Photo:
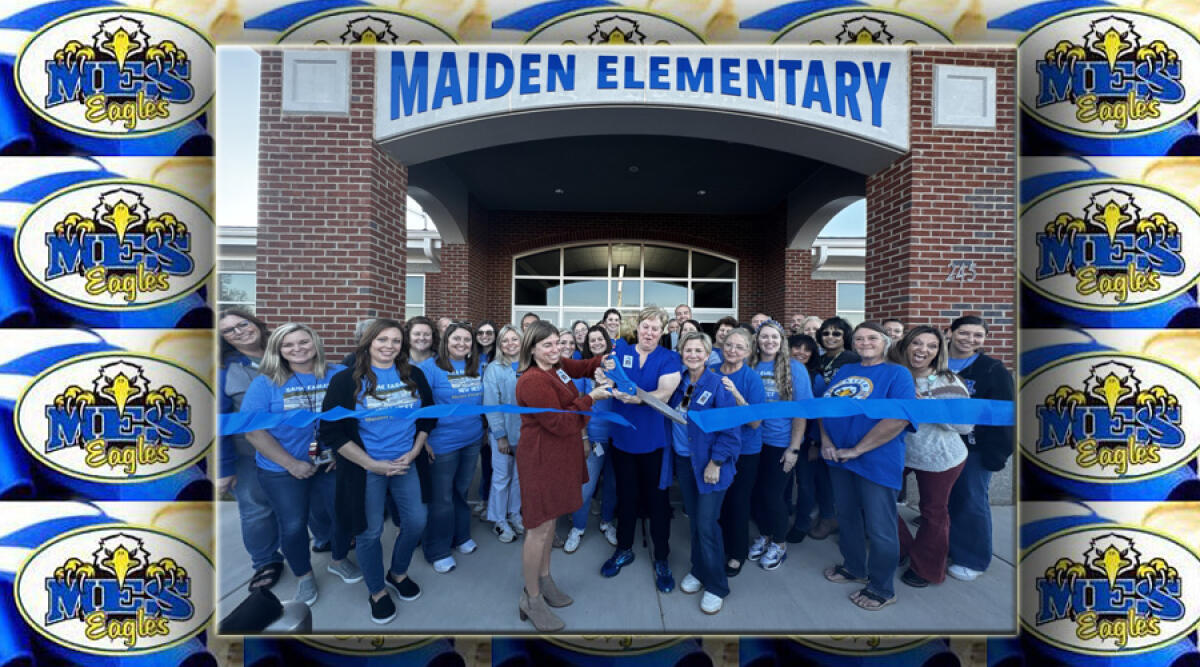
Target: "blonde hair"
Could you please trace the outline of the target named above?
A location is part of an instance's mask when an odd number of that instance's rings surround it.
[[[669,317],[665,309],[655,305],[649,305],[641,310],[637,315],[636,324],[640,324],[643,321],[652,318],[658,319],[663,330],[665,331]]]
[[[297,323],[286,323],[275,329],[268,338],[259,371],[277,386],[282,386],[294,373],[288,361],[282,357],[281,352],[283,338],[298,331],[307,333],[310,337],[315,350],[315,355],[313,373],[316,378],[323,379],[327,371],[325,354],[320,336],[309,326]]]
[[[522,338],[522,333],[518,328],[511,325],[505,325],[497,332],[494,345],[495,347],[495,358],[493,363],[497,362],[509,364],[520,360],[520,349],[515,357],[509,357],[504,354],[500,345],[500,341],[507,332],[513,332],[518,336],[518,340]]]
[[[769,320],[760,326],[756,339],[768,327],[776,331],[780,335],[781,341],[780,350],[775,354],[773,374],[780,401],[791,401],[793,397],[793,381],[791,369],[791,357],[784,353],[788,342],[781,325],[773,320]],[[750,359],[750,368],[756,368],[761,360],[761,346],[756,346],[753,354]]]
[[[701,332],[690,331],[681,334],[677,344],[676,351],[682,353],[685,344],[694,340],[699,340],[702,344],[705,350],[706,355],[710,355],[712,351],[712,341],[708,334]]]

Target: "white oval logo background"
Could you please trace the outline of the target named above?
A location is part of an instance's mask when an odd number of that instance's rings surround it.
[[[604,8],[574,12],[547,22],[533,30],[525,42],[532,44],[570,44],[587,45],[594,43],[589,36],[598,30],[605,29],[611,33],[613,28],[630,29],[635,25],[637,32],[641,34],[637,41],[626,40],[626,43],[651,45],[658,44],[703,44],[704,40],[698,33],[672,18],[641,10]],[[611,45],[600,41],[600,45]]]
[[[14,589],[17,606],[28,624],[48,639],[60,645],[86,653],[118,656],[152,653],[185,641],[203,630],[212,616],[213,565],[205,554],[183,539],[156,529],[120,524],[90,527],[66,533],[55,538],[34,551],[17,574]],[[54,578],[56,570],[73,558],[90,564],[102,538],[122,534],[137,538],[154,561],[168,557],[185,570],[190,581],[189,599],[195,608],[190,620],[170,622],[171,633],[161,637],[139,637],[134,648],[126,648],[121,640],[104,639],[96,641],[85,636],[86,623],[76,619],[60,621],[47,627],[41,622],[47,617],[49,606],[46,580]]]
[[[1049,19],[1031,29],[1018,43],[1018,57],[1026,68],[1019,77],[1020,102],[1023,109],[1041,122],[1072,134],[1097,137],[1125,137],[1147,132],[1170,125],[1189,116],[1200,104],[1200,86],[1193,72],[1200,60],[1200,41],[1186,29],[1158,15],[1121,8],[1086,9]],[[1076,118],[1077,106],[1068,100],[1051,103],[1039,108],[1037,104],[1040,80],[1035,64],[1064,39],[1078,45],[1090,31],[1092,23],[1108,16],[1131,21],[1143,46],[1159,39],[1177,53],[1181,66],[1182,83],[1185,87],[1185,98],[1180,102],[1160,105],[1161,115],[1156,118],[1130,119],[1126,129],[1119,130],[1112,121],[1084,123]],[[1100,58],[1096,53],[1090,53],[1089,58]]]
[[[1039,369],[1021,385],[1020,399],[1025,417],[1020,422],[1020,447],[1025,458],[1050,472],[1074,480],[1105,483],[1140,481],[1162,475],[1183,465],[1194,458],[1200,446],[1200,439],[1194,436],[1200,426],[1192,412],[1200,411],[1200,387],[1190,376],[1163,362],[1132,355],[1113,352],[1103,352],[1069,357]],[[1077,448],[1062,445],[1042,452],[1036,451],[1041,428],[1035,411],[1063,385],[1083,392],[1091,368],[1110,361],[1129,366],[1143,390],[1157,385],[1164,387],[1175,396],[1181,409],[1180,429],[1186,438],[1181,446],[1173,448],[1159,447],[1160,462],[1153,464],[1129,464],[1129,471],[1123,476],[1118,475],[1113,465],[1082,467],[1076,462]]]
[[[210,215],[204,208],[184,195],[160,185],[136,180],[116,179],[92,182],[58,191],[32,207],[15,234],[15,250],[18,263],[30,281],[39,288],[53,296],[77,305],[105,310],[139,310],[181,299],[204,285],[214,265],[215,225]],[[169,213],[186,225],[190,238],[189,254],[194,265],[190,275],[169,276],[171,286],[168,290],[139,293],[134,301],[128,303],[120,293],[92,294],[87,293],[85,279],[77,274],[59,276],[49,280],[45,277],[50,264],[46,234],[53,234],[55,225],[71,213],[90,214],[104,194],[116,189],[130,190],[138,194],[152,215]]]
[[[457,41],[445,30],[432,21],[416,15],[380,9],[360,10],[336,10],[315,15],[289,28],[279,37],[278,42],[292,44],[365,45],[353,39],[365,28],[370,28],[381,33],[383,39],[376,43],[382,45],[453,44]]]
[[[922,44],[947,44],[953,42],[948,35],[933,25],[915,16],[898,12],[875,9],[868,10],[857,8],[831,10],[799,19],[786,27],[773,39],[771,43],[810,45],[814,44],[870,46],[879,44],[902,45],[911,43]],[[885,40],[860,44],[852,40],[847,42],[839,36],[856,34],[861,29],[865,29]],[[881,28],[885,33],[878,33]]]
[[[195,464],[206,455],[216,435],[211,410],[215,400],[212,392],[206,384],[189,370],[157,357],[136,353],[114,351],[76,358],[53,366],[35,378],[18,401],[13,413],[17,433],[26,449],[41,463],[72,477],[107,483],[136,483],[169,475]],[[189,407],[189,428],[193,437],[191,445],[182,448],[170,447],[169,463],[138,464],[135,474],[130,475],[121,467],[104,466],[93,468],[85,462],[87,452],[80,446],[67,446],[50,453],[45,452],[49,432],[47,407],[55,405],[55,398],[70,386],[92,388],[102,366],[121,361],[137,365],[141,368],[152,389],[169,385],[185,398]]]
[[[1020,259],[1019,271],[1024,284],[1048,299],[1068,306],[1096,310],[1128,310],[1167,300],[1187,290],[1200,276],[1200,213],[1178,196],[1151,186],[1110,179],[1084,181],[1063,187],[1045,194],[1027,206],[1021,214],[1019,227]],[[1178,276],[1160,276],[1161,285],[1158,290],[1143,292],[1129,291],[1126,300],[1118,303],[1115,294],[1080,294],[1076,291],[1077,279],[1068,272],[1041,279],[1037,278],[1041,252],[1037,242],[1038,234],[1044,234],[1046,225],[1064,212],[1082,218],[1094,194],[1112,188],[1131,194],[1144,218],[1156,212],[1164,214],[1177,228],[1182,241],[1179,254],[1185,263],[1184,271]],[[1099,233],[1097,228],[1089,228],[1087,233]]]
[[[794,640],[798,643],[825,652],[841,655],[866,656],[882,656],[906,651],[926,643],[931,639],[926,637],[916,638],[890,636],[852,636],[838,637],[831,636],[827,637],[799,637]]]
[[[434,638],[417,638],[382,636],[312,636],[308,637],[298,637],[299,641],[320,650],[343,655],[387,655],[404,653],[424,646],[437,639]]]
[[[1025,553],[1020,562],[1022,593],[1020,597],[1020,619],[1022,628],[1045,642],[1070,651],[1092,655],[1128,655],[1167,645],[1185,637],[1200,621],[1200,609],[1193,591],[1200,576],[1200,557],[1172,538],[1137,527],[1102,525],[1072,529],[1053,534],[1035,544]],[[1130,637],[1126,648],[1118,649],[1111,639],[1080,640],[1076,635],[1076,624],[1068,618],[1048,622],[1039,626],[1036,622],[1040,600],[1034,581],[1064,558],[1079,562],[1091,546],[1092,541],[1112,534],[1131,540],[1139,553],[1138,562],[1144,564],[1156,558],[1162,558],[1168,566],[1175,569],[1182,582],[1185,608],[1183,618],[1177,621],[1159,620],[1161,630],[1158,636]]]
[[[14,69],[17,88],[28,106],[51,123],[85,135],[115,138],[151,135],[178,127],[203,113],[212,99],[215,87],[214,47],[204,34],[181,20],[137,8],[120,8],[81,11],[62,18],[48,25],[34,35],[19,54]],[[87,45],[91,44],[101,22],[119,17],[125,17],[141,22],[143,31],[156,43],[170,39],[191,61],[188,80],[194,92],[190,101],[170,105],[169,115],[165,118],[138,120],[135,129],[126,129],[122,123],[104,120],[96,124],[85,119],[86,106],[78,101],[66,102],[47,109],[44,105],[50,87],[45,63],[55,59],[55,53],[72,40]]]

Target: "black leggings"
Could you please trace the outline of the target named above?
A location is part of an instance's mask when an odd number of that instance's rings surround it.
[[[661,474],[662,458],[665,448],[642,454],[635,454],[622,451],[614,446],[609,451],[612,458],[617,492],[617,533],[618,549],[627,550],[632,548],[636,526],[640,517],[649,515],[651,537],[653,542],[654,560],[666,560],[669,554],[670,514],[668,490],[658,488]]]
[[[726,494],[721,511],[720,522],[724,539],[726,558],[744,563],[747,559],[749,547],[749,523],[751,496],[757,476],[760,454],[741,454],[736,461],[735,474],[733,481]]]
[[[752,498],[753,516],[760,533],[769,537],[773,542],[783,543],[789,528],[789,516],[783,494],[783,489],[790,474],[783,472],[781,459],[787,448],[770,446],[764,443],[759,459],[756,484]]]

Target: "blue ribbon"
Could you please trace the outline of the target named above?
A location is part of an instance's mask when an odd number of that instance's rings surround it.
[[[552,0],[548,2],[536,4],[495,20],[492,24],[492,29],[531,31],[535,28],[557,17],[571,12],[599,7],[620,6],[619,4],[610,0]]]
[[[452,641],[443,638],[406,650],[402,649],[398,652],[388,652],[377,655],[366,654],[354,655],[326,651],[300,641],[246,638],[244,645],[244,667],[283,667],[290,664],[317,665],[332,667],[427,667],[437,664],[443,664],[448,657],[457,656]]]
[[[747,18],[739,23],[739,28],[746,29],[766,30],[774,32],[778,32],[801,17],[823,11],[845,7],[853,7],[866,6],[866,3],[856,0],[797,0],[767,10]]]
[[[1040,23],[1054,16],[1075,10],[1115,5],[1106,0],[1047,0],[1049,1],[1028,4],[1009,13],[991,20],[987,24],[988,29],[1010,30],[1024,33]]]
[[[353,7],[371,7],[370,3],[359,0],[307,0],[303,1],[287,4],[246,20],[244,24],[244,29],[257,30],[269,30],[281,32],[307,18],[322,12]]]
[[[30,7],[0,19],[0,29],[17,30],[34,32],[39,30],[49,23],[74,12],[89,9],[114,6],[121,6],[121,3],[111,0],[56,0],[43,4]]]

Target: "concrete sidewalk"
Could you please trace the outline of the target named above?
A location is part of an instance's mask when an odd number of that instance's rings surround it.
[[[730,582],[731,592],[721,613],[709,617],[699,610],[699,595],[658,592],[654,587],[650,556],[637,534],[634,562],[611,580],[600,577],[599,568],[614,551],[597,528],[598,518],[594,514],[578,551],[571,555],[555,549],[551,568],[561,588],[576,599],[574,605],[557,611],[571,634],[702,633],[755,634],[775,632],[829,634],[952,633],[1011,634],[1016,631],[1014,506],[992,506],[995,557],[988,572],[969,584],[948,577],[944,584],[916,590],[896,580],[897,603],[877,612],[862,611],[846,599],[856,586],[831,584],[821,576],[824,568],[840,561],[835,536],[822,541],[809,539],[789,547],[787,562],[770,573],[750,563]],[[422,587],[423,595],[413,603],[395,599],[400,614],[388,625],[375,625],[370,619],[365,584],[346,584],[325,570],[330,554],[312,554],[321,597],[313,607],[315,631],[328,633],[513,634],[533,632],[531,624],[518,620],[517,601],[521,591],[520,539],[507,545],[497,541],[489,524],[473,520],[472,534],[480,548],[471,555],[456,554],[457,568],[449,574],[436,574],[417,549],[408,574]],[[219,502],[219,618],[243,601],[252,571],[241,541],[236,502]],[[670,563],[678,582],[687,572],[689,544],[687,519],[677,506],[672,526]],[[288,570],[273,590],[282,600],[291,598],[297,582]],[[383,540],[386,564],[397,529],[388,521]],[[917,513],[905,506],[900,511],[908,519]]]

